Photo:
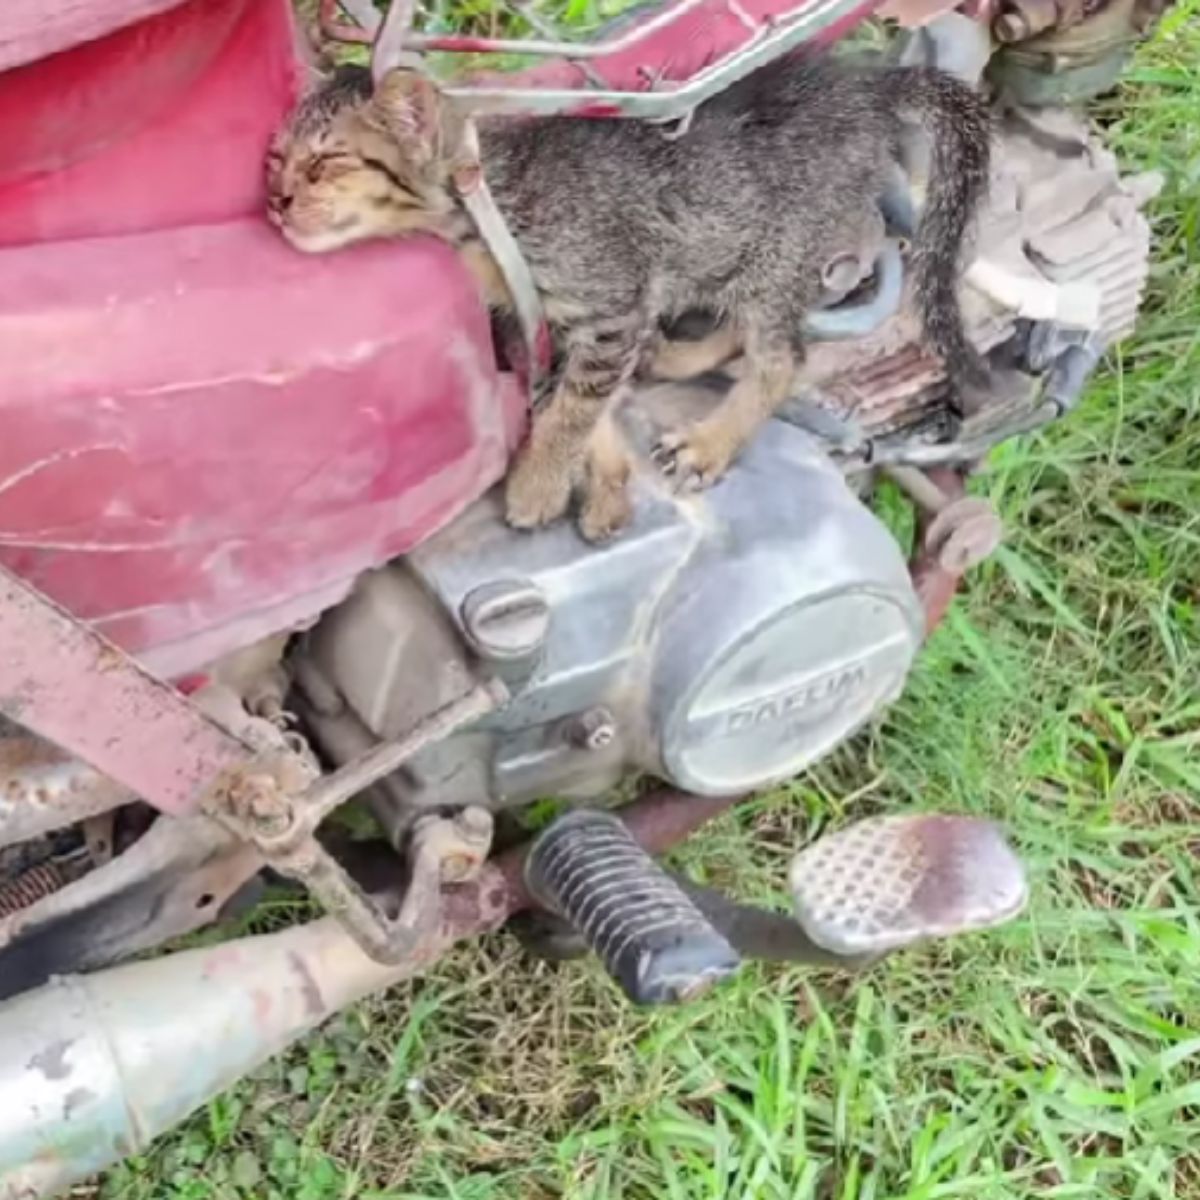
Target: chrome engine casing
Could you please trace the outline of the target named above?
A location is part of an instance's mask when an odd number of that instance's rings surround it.
[[[584,545],[568,522],[531,536],[509,530],[492,495],[403,561],[374,573],[306,638],[294,665],[308,686],[307,725],[329,759],[343,763],[379,739],[396,737],[488,673],[503,675],[514,697],[507,710],[421,755],[376,791],[377,809],[410,815],[428,805],[517,805],[547,794],[576,797],[600,794],[632,771],[648,771],[697,793],[739,792],[793,776],[879,712],[899,692],[921,639],[922,620],[898,546],[841,478],[874,462],[929,462],[945,448],[947,387],[941,363],[920,345],[918,322],[907,297],[896,313],[863,337],[812,343],[792,419],[815,435],[773,420],[721,484],[701,497],[678,498],[647,465],[639,474],[636,522],[615,543],[599,549]],[[1017,345],[1036,326],[1050,339],[1088,337],[1097,348],[1113,344],[1131,329],[1146,278],[1150,228],[1139,210],[1156,186],[1153,177],[1125,178],[1081,118],[1060,110],[1009,110],[998,119],[990,196],[980,215],[960,294],[969,333],[982,351]],[[630,417],[645,422],[682,402],[688,412],[658,415],[657,425],[693,417],[720,393],[696,386],[663,385],[638,394]],[[874,259],[870,246],[851,248],[864,264]],[[641,427],[633,439],[647,445],[651,432]]]
[[[587,545],[567,521],[533,536],[508,529],[493,494],[411,556],[366,578],[350,601],[325,619],[307,641],[307,671],[319,674],[327,712],[309,717],[316,740],[336,757],[348,720],[378,738],[396,737],[482,674],[501,674],[513,694],[509,707],[415,758],[403,778],[388,781],[393,800],[412,811],[428,804],[518,804],[546,795],[580,797],[603,793],[632,771],[648,771],[697,794],[730,794],[790,778],[851,734],[899,694],[923,635],[923,616],[897,541],[855,495],[833,462],[806,433],[775,420],[722,483],[700,496],[675,496],[648,463],[633,484],[638,494],[634,525],[601,549]],[[658,400],[677,400],[686,389],[666,388]]]

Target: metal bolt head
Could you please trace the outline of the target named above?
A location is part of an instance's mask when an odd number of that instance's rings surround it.
[[[612,744],[616,736],[616,722],[611,712],[606,708],[597,706],[579,715],[571,725],[569,737],[572,743],[582,749],[593,751],[604,749]]]
[[[834,256],[823,265],[821,271],[821,281],[828,291],[844,294],[858,283],[862,274],[862,266],[858,254],[843,252]]]
[[[268,775],[252,775],[244,778],[234,794],[231,806],[238,815],[260,833],[267,836],[277,836],[289,828],[293,820],[293,812],[289,800],[279,789],[274,779]]]
[[[535,653],[545,641],[550,624],[550,608],[546,597],[536,585],[526,580],[498,580],[481,585],[469,593],[462,604],[461,615],[465,632],[475,648],[483,657],[496,660],[520,659]]]
[[[494,819],[491,812],[481,806],[469,806],[457,814],[455,821],[459,833],[469,842],[489,845],[491,840],[494,828]]]

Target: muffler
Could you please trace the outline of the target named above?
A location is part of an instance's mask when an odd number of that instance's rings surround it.
[[[116,1160],[145,1149],[157,1135],[343,1007],[418,970],[444,950],[450,939],[436,937],[402,965],[385,967],[369,959],[333,918],[300,927],[119,967],[91,975],[55,979],[0,1006],[0,1200],[27,1200],[52,1196]]]

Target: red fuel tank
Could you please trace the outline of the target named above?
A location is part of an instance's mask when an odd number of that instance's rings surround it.
[[[307,258],[288,247],[262,218],[262,159],[267,139],[294,96],[302,71],[287,0],[190,0],[144,16],[155,0],[125,0],[142,19],[122,27],[109,0],[89,8],[56,0],[8,0],[0,19],[0,64],[49,48],[58,52],[0,73],[0,548],[0,561],[171,677],[191,672],[224,653],[313,616],[345,594],[357,573],[403,552],[445,523],[500,477],[523,420],[524,402],[514,379],[497,371],[487,315],[452,251],[434,242],[359,247],[336,255]],[[80,12],[95,23],[107,10],[111,29],[77,46],[69,46]]]

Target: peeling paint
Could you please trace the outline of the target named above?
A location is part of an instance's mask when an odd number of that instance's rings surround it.
[[[99,1098],[95,1092],[85,1086],[71,1090],[64,1099],[63,1108],[63,1120],[69,1120],[77,1110]]]
[[[72,1068],[66,1061],[66,1055],[76,1039],[61,1039],[50,1044],[32,1056],[27,1064],[28,1069],[39,1071],[49,1082],[66,1078],[71,1074]]]

